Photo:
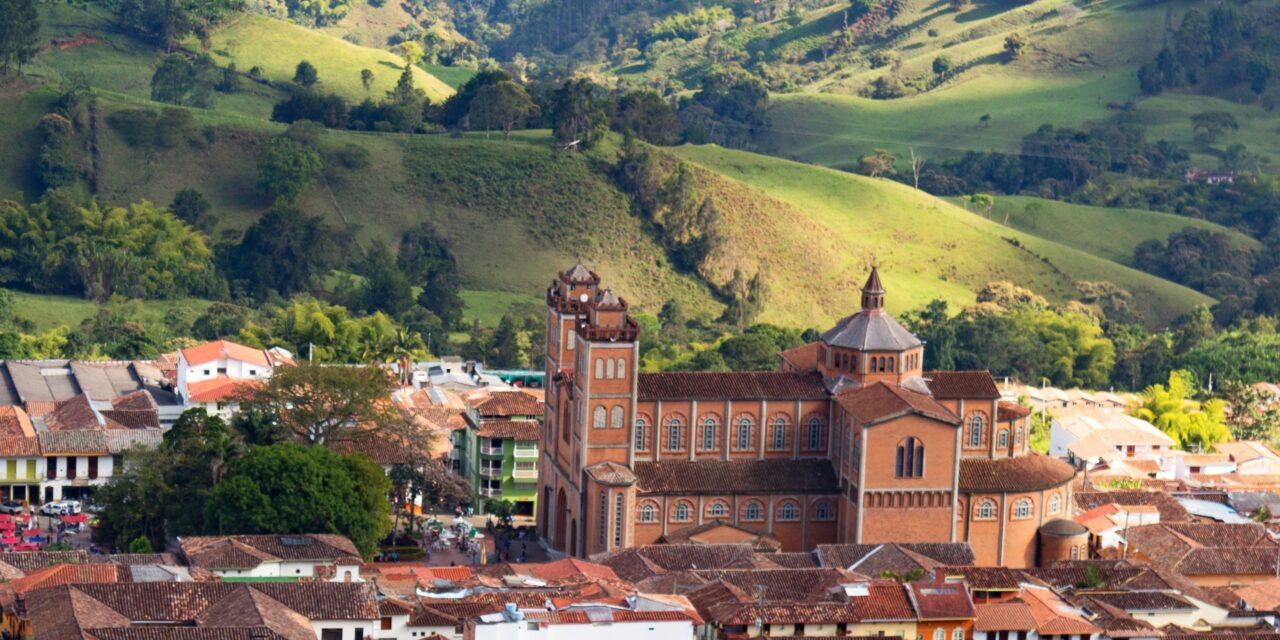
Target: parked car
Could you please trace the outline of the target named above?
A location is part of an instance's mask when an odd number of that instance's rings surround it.
[[[60,501],[54,501],[46,503],[40,507],[39,512],[44,515],[50,516],[78,514],[81,510],[81,503],[76,500],[62,500]]]
[[[21,503],[14,501],[4,501],[0,503],[0,513],[11,514],[18,514],[24,512],[24,507]]]

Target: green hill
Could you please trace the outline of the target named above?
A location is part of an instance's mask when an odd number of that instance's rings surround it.
[[[1144,210],[1108,208],[1074,204],[1025,196],[997,196],[990,219],[1008,226],[1039,237],[1066,245],[1121,264],[1130,264],[1135,246],[1147,240],[1166,240],[1171,233],[1191,227],[1229,234],[1238,247],[1255,251],[1263,250],[1260,242],[1241,233],[1204,220]]]
[[[1071,247],[1006,227],[904,185],[723,148],[685,146],[672,152],[730,179],[727,213],[733,253],[722,260],[764,270],[773,298],[767,317],[783,322],[784,316],[812,318],[808,324],[819,325],[849,311],[857,302],[857,290],[870,262],[878,263],[891,290],[888,307],[899,312],[919,306],[936,297],[958,304],[972,304],[975,290],[992,280],[1011,280],[1057,301],[1076,297],[1075,280],[1107,280],[1131,291],[1150,323],[1165,323],[1196,305],[1213,302],[1205,295]]]

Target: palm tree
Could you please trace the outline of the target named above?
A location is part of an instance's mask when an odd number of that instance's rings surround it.
[[[244,452],[244,444],[238,437],[224,429],[208,435],[206,439],[205,449],[209,456],[212,479],[214,484],[219,483],[224,478],[230,463],[239,457]]]

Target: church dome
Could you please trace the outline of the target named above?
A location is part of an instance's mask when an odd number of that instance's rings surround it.
[[[862,289],[862,307],[860,311],[839,321],[835,326],[822,334],[821,340],[829,346],[864,351],[875,351],[898,352],[921,346],[921,342],[912,334],[883,310],[885,292],[879,278],[877,269],[873,267],[871,274]]]

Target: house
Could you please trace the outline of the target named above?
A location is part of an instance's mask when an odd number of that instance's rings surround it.
[[[228,415],[237,409],[236,397],[246,386],[267,380],[276,366],[295,364],[291,354],[279,348],[266,350],[249,347],[224,340],[218,340],[179,350],[176,368],[175,392],[185,407],[202,407],[212,414],[216,413]]]
[[[1175,477],[1180,480],[1190,480],[1197,476],[1214,476],[1234,473],[1236,469],[1236,464],[1229,455],[1221,453],[1214,454],[1178,452],[1174,458]]]
[[[1193,166],[1188,169],[1184,174],[1184,182],[1188,184],[1203,183],[1211,186],[1223,184],[1233,184],[1237,174],[1232,171],[1212,171]]]
[[[1087,528],[1090,534],[1090,548],[1094,550],[1117,548],[1124,547],[1124,531],[1131,527],[1158,524],[1160,520],[1159,510],[1149,505],[1122,505],[1114,503],[1108,503],[1075,516],[1075,521]]]
[[[514,501],[517,516],[533,517],[537,498],[539,443],[545,406],[532,392],[518,390],[478,391],[463,397],[468,406],[465,415],[467,428],[462,434],[459,473],[472,483],[475,503],[482,510],[487,498]]]
[[[1036,585],[1026,584],[1016,596],[1006,601],[979,604],[975,607],[974,640],[1008,640],[1016,638],[1027,640],[1059,637],[1083,640],[1097,640],[1104,630],[1089,620],[1084,611],[1060,598],[1053,590]]]
[[[1102,460],[1114,460],[1135,458],[1148,460],[1160,458],[1172,450],[1176,443],[1173,439],[1148,422],[1123,413],[1080,413],[1054,418],[1051,423],[1049,455],[1073,459],[1084,464],[1089,464]]]
[[[373,585],[317,582],[299,583],[165,582],[123,583],[70,584],[31,591],[15,603],[15,616],[21,623],[21,636],[39,640],[355,640],[378,637],[382,617]]]
[[[37,360],[33,361],[0,361],[0,406],[22,407],[31,416],[44,415],[59,403],[81,395],[87,396],[98,410],[113,410],[121,401],[131,410],[146,408],[155,411],[162,426],[170,426],[183,411],[182,403],[172,391],[171,380],[160,365],[153,361],[112,361]]]
[[[559,610],[549,610],[540,608],[522,609],[513,603],[500,612],[483,615],[467,622],[465,637],[470,640],[574,640],[607,637],[611,639],[622,640],[692,638],[694,627],[702,622],[694,612],[672,605],[660,606],[638,595],[634,602],[621,605],[585,604]]]
[[[361,555],[352,542],[344,536],[332,534],[193,536],[179,538],[178,543],[182,555],[191,567],[208,571],[227,581],[245,581],[316,578],[339,582],[360,582]]]
[[[1237,524],[1221,523],[1172,523],[1163,521],[1159,524],[1128,528],[1124,535],[1129,547],[1129,556],[1146,561],[1157,567],[1183,575],[1195,584],[1204,587],[1248,584],[1271,579],[1276,575],[1280,549],[1262,524],[1253,522]]]
[[[1280,475],[1280,455],[1263,442],[1257,441],[1233,441],[1214,445],[1215,452],[1227,455],[1229,460],[1236,465],[1235,474]]]
[[[962,580],[950,580],[943,577],[933,580],[922,580],[909,583],[907,590],[917,617],[917,636],[934,640],[963,640],[971,636],[976,615],[971,595],[967,584]]]

